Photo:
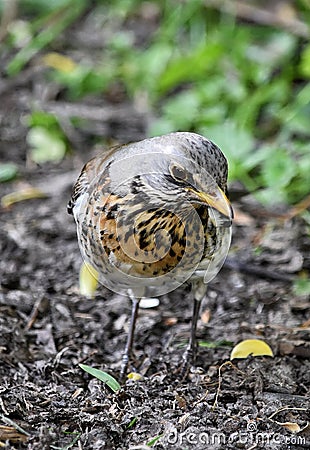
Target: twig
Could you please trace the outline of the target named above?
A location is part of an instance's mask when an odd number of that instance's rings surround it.
[[[68,444],[63,447],[59,447],[52,445],[50,447],[51,449],[58,450],[68,450],[76,444],[76,442],[80,439],[81,433],[75,433],[77,434],[74,438],[71,443]]]
[[[0,28],[0,42],[3,41],[6,36],[8,31],[8,27],[17,15],[17,0],[4,0],[3,6],[3,10],[1,19]]]
[[[212,411],[217,407],[218,399],[221,387],[222,382],[222,378],[221,371],[223,367],[228,365],[234,369],[236,371],[242,374],[243,375],[245,375],[245,373],[237,367],[230,361],[225,361],[227,362],[222,363],[219,368],[218,371],[218,386],[214,402],[212,407]]]
[[[31,329],[37,318],[43,299],[43,297],[41,297],[36,300],[32,310],[29,318],[25,327],[25,330],[28,331]]]
[[[293,207],[292,207],[288,213],[280,217],[284,219],[285,220],[289,220],[303,212],[310,207],[310,195],[307,196],[307,197],[302,200]]]
[[[204,394],[193,403],[193,405],[191,405],[191,409],[193,409],[199,404],[205,401],[209,393],[209,392],[207,389]]]
[[[283,406],[278,409],[269,416],[266,418],[269,420],[273,420],[271,419],[279,413],[283,411],[291,410],[298,411],[307,411],[307,408],[297,407]]]
[[[0,419],[5,423],[13,427],[18,431],[23,434],[29,437],[30,436],[32,436],[15,422],[2,414],[0,414]]]
[[[234,258],[228,257],[224,263],[224,267],[237,271],[238,271],[263,278],[280,281],[289,282],[293,282],[295,278],[293,275],[282,273],[276,272],[263,268],[255,266],[250,263],[240,261]]]
[[[61,117],[72,117],[76,116],[82,119],[103,122],[114,120],[128,120],[128,108],[111,106],[103,107],[91,106],[84,104],[79,103],[57,102],[52,101],[44,103],[38,102],[38,106],[44,111],[52,113],[57,115]],[[131,113],[131,118],[136,116],[137,119],[143,120],[146,115],[133,111]]]
[[[222,364],[221,365],[218,370],[218,386],[215,397],[214,402],[212,408],[212,412],[217,407],[219,394],[220,392],[222,382],[222,378],[221,371],[224,366],[228,365],[232,366],[234,365],[230,362],[232,361],[227,361]]]
[[[298,19],[289,17],[290,18],[285,18],[273,12],[251,5],[246,2],[233,0],[205,0],[205,4],[207,7],[211,7],[235,16],[258,23],[263,25],[272,26],[283,28],[298,36],[305,38],[309,37],[310,33],[308,25]]]
[[[7,411],[3,401],[2,397],[0,397],[0,406],[3,412],[8,415],[9,414],[8,411]]]
[[[289,410],[298,411],[308,411],[308,409],[307,408],[297,407],[293,407],[285,406],[278,409],[268,417],[266,419],[270,421],[277,424],[278,425],[283,426],[289,429],[290,429],[291,432],[296,433],[300,433],[302,432],[309,427],[309,422],[307,421],[305,425],[301,428],[297,422],[281,422],[274,419],[272,418],[280,412]]]

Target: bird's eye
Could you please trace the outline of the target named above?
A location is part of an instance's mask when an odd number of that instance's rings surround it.
[[[180,166],[175,164],[172,164],[169,169],[172,176],[176,181],[186,181],[187,179],[187,174],[185,170]]]

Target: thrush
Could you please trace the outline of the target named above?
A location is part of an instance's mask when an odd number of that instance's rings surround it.
[[[83,168],[73,188],[72,196],[68,204],[68,211],[75,217],[79,245],[84,260],[98,272],[101,283],[111,290],[129,296],[132,301],[131,322],[121,366],[121,375],[125,376],[131,355],[140,299],[167,294],[184,283],[192,283],[193,293],[193,312],[189,344],[184,355],[185,366],[194,361],[196,354],[196,330],[200,304],[207,291],[207,285],[221,268],[230,246],[233,211],[227,196],[227,161],[219,147],[205,137],[190,132],[176,132],[113,148],[90,160]]]

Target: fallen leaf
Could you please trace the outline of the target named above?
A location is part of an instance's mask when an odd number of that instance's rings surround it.
[[[3,196],[1,199],[1,206],[5,208],[7,208],[11,206],[16,203],[27,200],[42,198],[46,198],[47,194],[40,190],[40,189],[32,187],[27,187],[27,188],[17,191],[12,192]]]
[[[201,317],[201,319],[204,324],[208,324],[210,320],[211,316],[211,312],[210,309],[206,309],[202,312]]]
[[[64,73],[70,73],[74,71],[77,66],[77,65],[72,59],[68,57],[55,52],[52,52],[48,53],[42,58],[43,62],[46,66],[50,67]]]
[[[249,339],[241,342],[236,345],[233,349],[230,356],[230,360],[237,358],[246,358],[251,355],[254,356],[274,356],[272,350],[268,344],[261,340],[253,339]]]
[[[80,395],[83,391],[83,388],[80,388],[76,389],[76,391],[72,394],[72,398],[74,399]]]
[[[98,272],[89,264],[85,262],[84,262],[80,268],[79,285],[80,294],[84,296],[89,298],[93,298],[95,294],[96,290],[98,286]]]
[[[168,326],[172,326],[175,325],[178,321],[179,320],[175,317],[170,317],[164,320],[164,325]]]
[[[132,372],[128,374],[127,377],[127,378],[132,380],[135,381],[139,381],[142,377],[142,375],[138,373],[134,372]]]
[[[284,427],[292,433],[298,433],[301,429],[299,425],[297,423],[293,422],[286,422],[280,423],[282,422],[276,422],[280,425]]]
[[[310,327],[310,319],[307,320],[300,325],[300,328],[306,328]]]
[[[0,439],[4,441],[9,441],[18,443],[19,442],[24,442],[28,440],[28,438],[26,435],[22,434],[15,429],[14,427],[8,426],[4,426],[0,425]]]
[[[181,409],[185,409],[187,405],[186,400],[185,401],[184,397],[180,396],[179,394],[175,393],[175,398],[178,403],[178,404]]]

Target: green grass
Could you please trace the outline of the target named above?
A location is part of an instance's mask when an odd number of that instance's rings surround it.
[[[210,137],[222,148],[230,163],[230,180],[240,180],[263,204],[294,204],[309,194],[310,157],[309,152],[310,82],[310,42],[283,29],[243,22],[231,15],[204,6],[206,2],[195,0],[181,3],[175,0],[153,2],[158,25],[142,44],[136,44],[134,30],[127,25],[131,20],[141,21],[141,2],[136,0],[118,0],[112,2],[96,0],[91,14],[97,18],[107,35],[98,58],[76,61],[72,70],[66,71],[60,67],[48,68],[47,77],[62,87],[66,101],[82,100],[86,95],[104,95],[116,84],[120,85],[130,101],[138,102],[143,98],[155,119],[150,125],[149,136],[177,130],[192,130]],[[22,48],[15,49],[18,33],[18,21],[10,29],[5,45],[13,54],[6,67],[9,77],[19,73],[35,55],[51,52],[61,33],[79,20],[83,22],[82,16],[88,11],[86,1],[60,0],[56,2],[21,0],[21,11],[26,15],[23,24],[29,31],[28,40]],[[306,23],[310,21],[310,11],[305,0],[294,3],[298,17]],[[54,140],[65,139],[53,128],[52,135]],[[70,57],[65,44],[59,52]]]

